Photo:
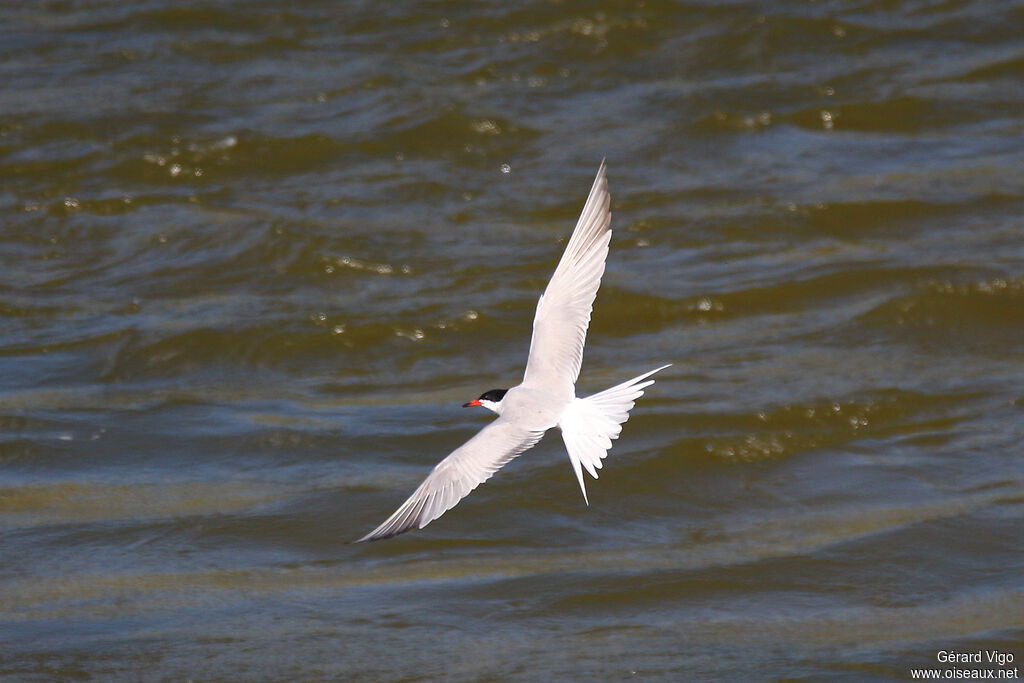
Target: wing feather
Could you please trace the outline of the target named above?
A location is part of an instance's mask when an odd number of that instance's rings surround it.
[[[573,387],[579,374],[585,341],[594,302],[604,271],[611,236],[610,223],[610,199],[606,176],[606,164],[603,160],[579,219],[560,261],[547,287],[537,303],[530,349],[523,385],[552,387],[567,383]]]
[[[508,420],[499,417],[439,463],[407,500],[382,524],[356,542],[377,540],[391,537],[416,528],[422,528],[442,515],[507,463],[536,444],[544,432],[527,431]]]

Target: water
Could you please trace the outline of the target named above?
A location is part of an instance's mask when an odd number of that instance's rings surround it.
[[[944,650],[999,650],[1024,660],[1024,450],[1024,80],[1024,4],[1017,2],[742,2],[598,4],[70,1],[6,3],[0,15],[0,671],[5,680],[832,680],[905,680]],[[520,379],[535,302],[557,260],[602,157],[608,157],[615,232],[579,384],[588,393],[672,361],[637,407],[584,503],[555,433],[425,530],[380,543],[348,545],[387,517],[437,461],[489,420],[460,403]]]

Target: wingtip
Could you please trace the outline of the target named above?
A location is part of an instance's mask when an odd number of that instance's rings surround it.
[[[349,541],[348,544],[355,544],[367,542],[373,542],[390,538],[398,535],[403,532],[396,532],[380,534],[376,530],[354,541]]]
[[[385,531],[382,530],[383,525],[356,540],[347,542],[353,544],[376,541],[391,538],[404,532],[391,530]]]

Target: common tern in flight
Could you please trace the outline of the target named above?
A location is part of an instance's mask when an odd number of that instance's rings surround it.
[[[425,525],[438,518],[506,464],[535,445],[548,430],[558,426],[585,500],[588,504],[582,469],[596,479],[603,460],[644,389],[655,382],[648,377],[670,365],[665,365],[586,398],[577,398],[575,389],[593,305],[605,267],[611,235],[606,166],[603,160],[583,209],[561,259],[536,308],[530,349],[523,381],[516,388],[489,390],[463,407],[482,406],[500,416],[441,461],[414,492],[387,520],[357,542],[385,539]]]

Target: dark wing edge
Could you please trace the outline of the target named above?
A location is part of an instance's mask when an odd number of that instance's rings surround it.
[[[606,175],[606,161],[603,159],[577,223],[556,269],[538,302],[535,315],[529,356],[523,384],[539,384],[550,378],[574,384],[580,371],[586,336],[596,295],[603,275],[611,237],[610,197]]]

